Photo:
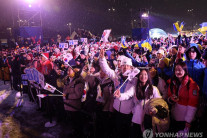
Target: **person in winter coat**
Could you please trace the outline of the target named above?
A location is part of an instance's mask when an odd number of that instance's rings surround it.
[[[169,83],[168,92],[168,99],[169,105],[170,103],[172,107],[171,111],[171,115],[172,119],[171,126],[172,131],[176,132],[180,130],[182,130],[189,131],[190,127],[191,124],[195,116],[198,104],[199,96],[199,88],[195,81],[192,80],[188,74],[187,70],[187,66],[185,62],[180,61],[176,65],[175,63],[174,76],[167,82]]]
[[[84,106],[87,111],[96,113],[96,120],[97,124],[96,128],[97,132],[97,137],[107,137],[112,134],[113,126],[113,111],[114,111],[113,107],[114,97],[113,98],[114,86],[113,82],[101,69],[98,73],[92,74],[87,74],[87,73],[84,66],[84,70],[86,71],[82,71],[81,75],[82,75],[84,79],[87,83],[89,88],[87,92],[86,93],[86,100]]]
[[[47,102],[47,109],[50,121],[45,124],[46,127],[50,127],[55,125],[57,123],[54,121],[54,117],[57,117],[57,121],[59,121],[63,120],[64,116],[64,111],[63,98],[61,97],[49,96],[45,98]],[[60,95],[61,94],[57,91],[58,90],[60,91],[62,92],[63,90],[62,86],[60,84],[59,80],[62,80],[64,76],[64,72],[65,71],[61,70],[61,65],[64,64],[64,63],[59,60],[55,60],[54,63],[53,69],[52,70],[48,76],[49,81],[47,83],[53,86],[57,89],[57,90],[53,91],[55,92],[53,93],[56,94]],[[47,92],[50,93],[52,92]]]
[[[166,81],[173,75],[173,71],[172,67],[169,66],[170,60],[167,58],[162,58],[159,62],[157,70],[158,75],[163,79]]]
[[[205,66],[204,70],[204,74],[203,87],[202,91],[207,102],[207,84],[206,86],[207,78],[207,50],[206,48],[202,57],[204,61],[203,62]]]
[[[177,43],[178,47],[178,55],[181,56],[182,60],[185,61],[186,60],[186,56],[185,51],[186,49],[189,45],[189,41],[187,37],[186,38],[186,34],[185,36],[184,34],[182,38],[180,34],[177,39],[178,39]]]
[[[165,81],[160,77],[159,77],[156,69],[155,66],[151,66],[150,71],[149,69],[151,80],[152,78],[152,84],[157,87],[159,91],[162,96],[163,99],[166,100],[167,100],[168,92],[168,88]]]
[[[142,61],[138,61],[131,55],[125,50],[124,51],[125,56],[131,58],[132,59],[132,63],[134,67],[144,67],[148,65],[148,63],[147,58],[143,58],[146,60]],[[138,54],[138,56],[139,56],[139,55]]]
[[[64,97],[64,102],[68,104],[69,105],[64,104],[64,107],[66,111],[67,115],[69,115],[72,122],[73,129],[75,130],[73,134],[74,136],[81,137],[83,133],[82,130],[82,115],[80,111],[81,109],[81,99],[84,92],[84,87],[85,83],[81,76],[75,71],[75,66],[72,66],[72,65],[68,68],[67,73],[67,79],[64,80],[66,80],[65,85],[63,89]]]
[[[131,137],[133,138],[142,137],[142,131],[145,129],[147,129],[152,126],[152,122],[151,117],[147,116],[145,116],[145,111],[144,113],[145,106],[150,99],[155,98],[162,98],[157,87],[152,85],[150,77],[148,70],[144,69],[142,69],[138,75],[138,79],[136,87],[137,87],[135,95],[133,98],[134,105],[133,109],[132,126]],[[144,125],[144,123],[150,125],[148,126]],[[145,118],[149,118],[147,120],[143,119]],[[155,112],[151,114],[155,114],[157,112]],[[148,122],[143,122],[146,121]]]
[[[201,56],[200,49],[199,49],[197,44],[193,43],[191,43],[189,48],[186,50],[186,54],[187,60],[184,62],[187,64],[189,76],[197,83],[200,88],[201,91],[202,89],[202,84],[203,78],[202,80],[203,73],[203,69],[205,68],[204,64],[200,61]]]
[[[101,68],[105,74],[107,74],[110,79],[113,80],[115,87],[115,89],[117,89],[114,94],[115,97],[113,106],[115,110],[116,128],[115,137],[127,137],[129,136],[129,132],[131,120],[131,115],[133,104],[132,98],[135,92],[135,88],[137,80],[138,79],[134,78],[130,81],[129,80],[127,81],[127,77],[124,73],[127,71],[131,71],[132,69],[132,60],[126,57],[122,59],[121,64],[121,71],[120,75],[115,73],[115,71],[111,69],[110,68],[107,63],[106,59],[104,56],[104,50],[102,49],[100,53],[99,61]],[[119,89],[122,84],[123,84],[122,88],[120,89]],[[123,82],[125,82],[126,80],[126,83]]]
[[[49,53],[43,53],[41,56],[42,65],[42,69],[41,73],[44,75],[45,79],[45,81],[49,81],[48,75],[49,75],[52,69],[52,64],[50,60],[49,59]]]

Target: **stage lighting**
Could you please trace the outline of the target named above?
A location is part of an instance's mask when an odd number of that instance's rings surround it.
[[[143,13],[142,16],[144,18],[148,18],[149,17],[148,13]]]

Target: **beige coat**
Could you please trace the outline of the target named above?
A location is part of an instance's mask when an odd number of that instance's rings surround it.
[[[103,103],[103,111],[108,111],[113,112],[114,109],[113,108],[114,97],[113,96],[113,83],[111,79],[107,77],[106,77],[102,79],[101,80],[100,75],[101,74],[97,73],[93,75],[89,75],[84,72],[82,72],[82,75],[85,81],[89,83],[87,84],[90,85],[90,86],[95,88],[95,83],[98,79],[99,82],[98,82],[101,88],[102,86],[102,97],[104,102]],[[112,83],[112,84],[110,83],[111,81]]]
[[[64,86],[63,91],[64,94],[69,94],[68,99],[69,100],[64,99],[64,103],[65,102],[79,109],[81,109],[81,99],[84,92],[84,80],[81,78],[77,78],[75,79],[67,85]],[[77,110],[67,105],[64,105],[65,110],[70,111],[77,111]]]

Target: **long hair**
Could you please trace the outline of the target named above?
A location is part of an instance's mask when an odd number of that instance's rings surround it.
[[[176,87],[177,89],[175,94],[176,94],[177,97],[178,95],[178,87],[179,87],[181,83],[178,78],[177,78],[175,74],[175,70],[176,66],[180,65],[185,72],[183,79],[184,78],[188,75],[188,69],[186,63],[182,61],[178,61],[175,65],[173,71],[173,76],[171,80],[170,87],[171,93],[173,92],[173,88],[174,84]],[[189,82],[187,85],[188,89],[189,87]],[[174,83],[175,81],[175,84]]]
[[[156,74],[152,79],[151,77],[152,81],[152,84],[157,87],[159,83],[159,76],[157,71],[156,69]]]
[[[149,99],[153,93],[153,88],[152,83],[149,73],[150,72],[146,69],[141,69],[140,72],[137,77],[138,77],[137,86],[136,92],[136,96],[138,100],[147,99]],[[141,86],[141,82],[142,83],[139,79],[140,75],[142,71],[146,71],[148,76],[148,79],[145,85],[146,86]],[[148,87],[146,91],[146,89],[147,85]]]

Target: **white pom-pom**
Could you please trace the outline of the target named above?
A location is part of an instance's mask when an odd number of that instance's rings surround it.
[[[21,97],[21,93],[19,92],[16,93],[16,98],[20,98]]]

